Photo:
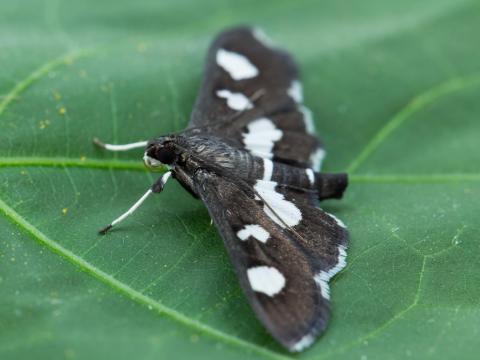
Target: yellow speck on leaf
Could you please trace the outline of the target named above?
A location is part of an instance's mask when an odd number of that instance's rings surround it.
[[[138,52],[145,52],[147,49],[147,44],[143,42],[141,42],[137,44],[136,48]]]
[[[86,156],[81,156],[80,159],[81,161],[85,161],[86,160]]]
[[[74,350],[68,348],[64,350],[65,358],[68,359],[72,359],[76,357],[76,354]]]
[[[63,208],[62,211],[63,214],[66,215],[68,211],[68,208]]]
[[[53,93],[54,99],[58,101],[62,99],[62,95],[57,91],[56,91]]]
[[[193,343],[197,343],[199,340],[199,336],[196,334],[192,334],[190,338],[190,341]]]
[[[67,111],[65,107],[61,107],[60,109],[59,107],[59,114],[64,115],[65,115]]]
[[[44,129],[49,126],[51,122],[49,122],[51,121],[47,119],[45,120],[41,120],[39,123],[39,128],[43,130]]]

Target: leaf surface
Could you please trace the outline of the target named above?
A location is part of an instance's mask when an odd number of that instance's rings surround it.
[[[325,170],[351,172],[351,184],[344,199],[324,204],[348,225],[352,236],[347,268],[332,281],[333,318],[327,332],[312,348],[294,358],[315,359],[427,359],[476,358],[480,328],[480,252],[478,210],[480,199],[480,154],[478,150],[480,78],[479,51],[474,34],[480,33],[478,1],[439,0],[390,2],[378,1],[187,1],[24,1],[0,3],[0,289],[0,357],[4,359],[51,358],[126,359],[186,358],[231,359],[259,358],[283,359],[292,357],[272,340],[253,315],[239,287],[220,238],[203,205],[171,180],[162,195],[148,201],[133,217],[104,238],[95,232],[130,206],[156,178],[141,165],[141,151],[111,155],[92,147],[93,136],[119,143],[146,139],[185,128],[199,84],[206,50],[213,36],[227,26],[247,22],[261,25],[274,40],[294,53],[302,68],[306,103],[313,111],[318,129],[328,148]]]

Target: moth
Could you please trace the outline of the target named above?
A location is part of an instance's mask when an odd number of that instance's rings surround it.
[[[174,178],[196,198],[202,200],[222,237],[244,292],[258,318],[277,341],[292,352],[301,351],[312,344],[316,337],[326,329],[330,314],[329,280],[345,266],[348,233],[343,222],[319,208],[319,202],[324,199],[341,198],[347,186],[347,175],[320,173],[319,169],[325,153],[322,143],[315,135],[311,112],[303,105],[302,87],[297,66],[289,54],[273,45],[259,30],[248,27],[236,27],[220,34],[212,44],[207,57],[205,75],[188,126],[184,131],[130,144],[114,145],[95,140],[96,144],[108,150],[123,151],[145,146],[144,162],[148,168],[169,168],[129,210],[99,232],[104,234],[132,213],[152,194],[161,192],[170,176]]]

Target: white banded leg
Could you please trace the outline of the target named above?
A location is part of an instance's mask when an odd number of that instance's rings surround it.
[[[168,171],[152,185],[152,186],[133,206],[120,216],[113,221],[108,225],[100,230],[99,233],[103,235],[107,233],[111,228],[121,222],[138,209],[143,202],[153,193],[160,193],[163,189],[166,183],[171,175],[171,171]]]
[[[116,152],[123,151],[127,151],[132,149],[141,148],[145,148],[148,142],[149,141],[142,141],[126,144],[108,144],[103,142],[97,138],[93,139],[94,144],[98,146],[103,149]]]

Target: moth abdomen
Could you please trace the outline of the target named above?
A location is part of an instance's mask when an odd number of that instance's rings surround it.
[[[343,197],[343,194],[346,189],[348,185],[348,175],[345,173],[315,173],[315,180],[316,188],[318,192],[320,200],[332,198],[338,199]]]
[[[310,168],[303,168],[269,160],[270,159],[259,159],[263,164],[262,173],[257,176],[258,178],[262,177],[264,180],[273,181],[280,185],[286,186],[295,189],[302,189],[308,192],[316,193],[319,200],[331,198],[341,198],[348,184],[348,178],[347,174],[343,173],[336,174],[322,173],[317,172]]]

